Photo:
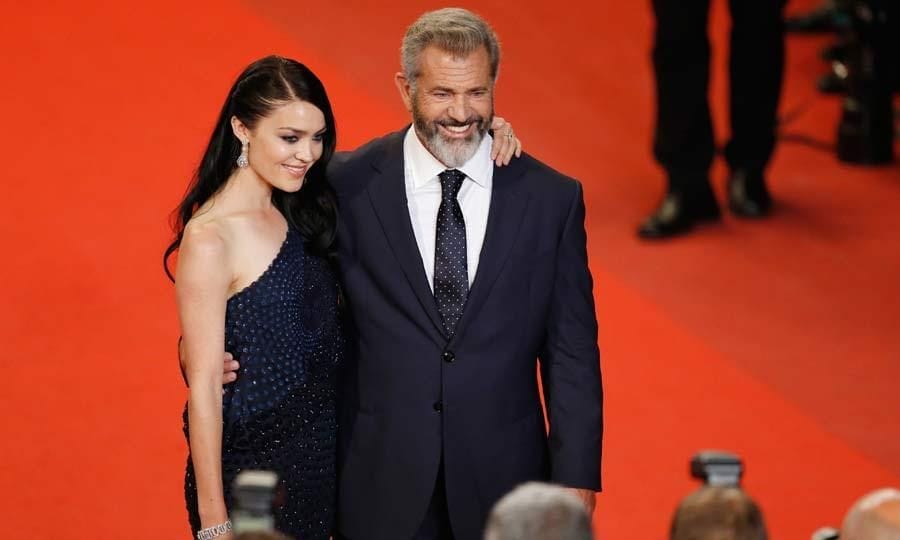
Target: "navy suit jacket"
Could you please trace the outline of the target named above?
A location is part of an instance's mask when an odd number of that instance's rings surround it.
[[[599,491],[602,429],[602,392],[591,276],[587,264],[582,186],[527,155],[495,170],[488,222],[479,264],[462,317],[452,338],[445,335],[410,223],[405,190],[402,129],[334,159],[328,172],[338,197],[338,260],[353,329],[343,403],[339,489],[339,530],[352,540],[408,539],[417,531],[429,503],[441,461],[444,466],[448,509],[456,539],[480,539],[487,515],[496,500],[523,481],[543,480]],[[536,374],[539,361],[550,426],[547,434]]]

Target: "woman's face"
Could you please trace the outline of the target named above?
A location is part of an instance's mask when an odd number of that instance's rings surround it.
[[[260,119],[253,130],[248,130],[235,119],[235,132],[240,139],[249,142],[248,162],[251,169],[274,188],[287,192],[296,192],[301,188],[308,171],[323,153],[323,139],[326,128],[324,116],[321,110],[309,102],[296,100],[277,107],[268,115]]]

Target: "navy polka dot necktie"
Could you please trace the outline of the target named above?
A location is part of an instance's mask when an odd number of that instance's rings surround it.
[[[458,193],[465,178],[465,174],[455,169],[448,169],[439,174],[442,190],[442,197],[437,215],[435,261],[433,285],[436,302],[447,334],[452,336],[464,308],[468,293],[467,256],[466,234],[464,217],[457,198]]]

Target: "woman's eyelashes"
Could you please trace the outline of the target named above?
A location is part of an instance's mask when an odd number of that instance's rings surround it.
[[[299,141],[301,139],[295,135],[284,135],[279,137],[289,144],[293,144]],[[321,142],[324,140],[325,132],[321,132],[316,134],[312,136],[312,140],[316,142]]]

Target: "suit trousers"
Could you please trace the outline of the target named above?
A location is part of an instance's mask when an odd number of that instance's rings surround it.
[[[715,152],[713,129],[708,98],[710,63],[710,44],[707,33],[710,0],[652,0],[656,20],[655,39],[652,55],[656,83],[657,109],[653,155],[668,173],[671,190],[709,189],[696,183],[705,180]],[[783,75],[784,51],[783,0],[728,0],[732,23],[730,38],[729,78],[731,135],[725,149],[725,156],[731,168],[762,171],[770,159],[775,145],[777,110]]]
[[[443,463],[441,463],[432,496],[422,522],[411,540],[454,540],[451,528],[444,480]],[[338,532],[335,538],[339,540],[352,540]]]
[[[453,536],[451,528],[444,479],[443,462],[439,469],[434,491],[422,522],[413,540],[453,540]]]

